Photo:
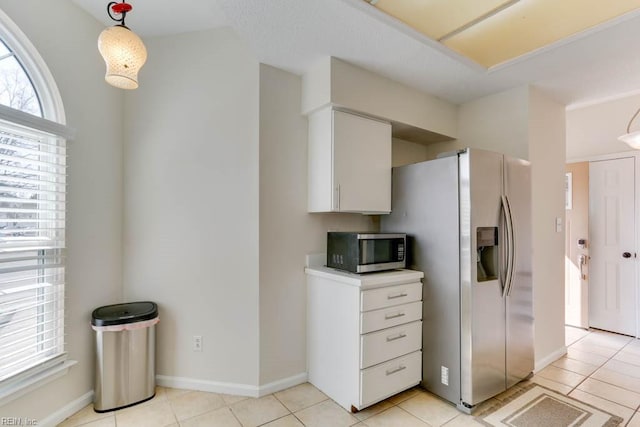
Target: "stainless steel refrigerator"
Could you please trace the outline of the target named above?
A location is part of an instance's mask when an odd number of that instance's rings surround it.
[[[534,366],[531,254],[531,200],[530,166],[528,162],[497,153],[474,149],[466,149],[442,158],[395,168],[392,173],[392,213],[381,218],[382,231],[407,233],[409,250],[407,267],[424,272],[423,303],[423,387],[455,404],[468,413],[479,403],[496,395],[530,375]]]

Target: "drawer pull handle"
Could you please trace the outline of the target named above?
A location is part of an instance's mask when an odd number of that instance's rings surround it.
[[[407,293],[403,292],[393,295],[388,295],[388,300],[390,300],[398,298],[407,297],[408,295]]]
[[[395,336],[390,336],[386,338],[386,341],[389,342],[397,340],[408,336],[404,333],[401,333]]]
[[[393,315],[385,315],[385,320],[388,320],[405,316],[405,313],[401,312]]]
[[[403,370],[407,367],[402,365],[398,367],[398,368],[390,370],[387,370],[386,373],[387,376],[394,374]]]

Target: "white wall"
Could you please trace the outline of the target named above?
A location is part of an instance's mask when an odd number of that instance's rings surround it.
[[[300,113],[301,87],[301,78],[281,70],[262,64],[260,70],[260,322],[260,384],[264,385],[306,373],[306,281],[304,270],[305,255],[311,253],[321,253],[326,251],[326,231],[331,230],[374,230],[376,226],[370,217],[357,214],[307,214],[307,118]]]
[[[524,86],[491,95],[460,105],[458,111],[458,130],[459,136],[456,141],[436,143],[427,145],[431,159],[439,153],[470,147],[500,152],[519,158],[528,159],[528,88]]]
[[[40,420],[93,389],[94,373],[94,350],[93,333],[90,327],[91,310],[102,305],[121,301],[122,179],[122,92],[104,83],[104,64],[97,50],[97,37],[104,27],[69,1],[29,0],[18,1],[0,0],[0,7],[25,33],[42,56],[57,83],[64,104],[68,125],[77,129],[77,138],[68,144],[67,253],[66,318],[67,349],[70,358],[79,362],[67,375],[0,408],[0,416],[19,416],[35,418]]]
[[[565,206],[564,181],[565,177],[565,106],[553,101],[535,88],[529,90],[529,125],[528,150],[532,168],[532,226],[535,335],[535,352],[536,368],[539,369],[552,362],[563,354],[565,346],[564,331],[565,318],[564,313],[564,251],[565,237],[564,226],[560,231],[556,231],[556,218],[560,218],[564,224]]]
[[[429,158],[429,151],[426,145],[394,138],[392,141],[392,165],[393,167],[416,163],[430,159]]]
[[[330,103],[334,105],[360,112],[373,116],[423,129],[453,138],[457,137],[457,109],[455,105],[372,72],[332,57],[326,57],[318,61],[303,77],[302,112],[307,114]]]
[[[566,113],[566,156],[568,160],[579,159],[606,154],[623,152],[631,150],[629,146],[617,140],[619,136],[625,133],[629,121],[640,106],[640,95],[636,95],[592,105],[568,109]],[[640,129],[640,118],[636,118],[631,126],[632,131]]]
[[[197,387],[193,380],[203,387],[223,385],[255,387],[258,383],[258,199],[259,195],[258,156],[258,63],[245,44],[228,28],[147,39],[148,60],[140,76],[140,88],[126,95],[124,241],[124,295],[127,300],[153,300],[159,304],[161,321],[158,326],[157,374],[187,380],[182,386]],[[193,335],[203,336],[203,352],[192,352]]]

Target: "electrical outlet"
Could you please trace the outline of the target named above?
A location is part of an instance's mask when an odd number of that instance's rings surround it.
[[[196,352],[202,352],[202,336],[196,335],[194,335],[193,338],[193,351]]]
[[[443,366],[441,366],[441,383],[447,386],[449,385],[449,370],[447,367]]]

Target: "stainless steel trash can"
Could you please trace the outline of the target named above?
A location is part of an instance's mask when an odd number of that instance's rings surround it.
[[[94,407],[95,412],[105,412],[123,408],[152,399],[155,394],[155,326],[159,321],[157,304],[146,301],[111,305],[100,307],[92,312],[92,327],[95,332],[96,368]]]

